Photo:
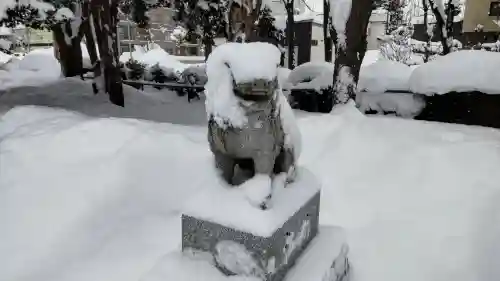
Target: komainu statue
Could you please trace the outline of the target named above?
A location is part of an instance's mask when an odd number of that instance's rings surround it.
[[[243,171],[247,171],[248,177],[252,177],[258,174],[268,175],[271,179],[280,174],[285,175],[287,183],[292,181],[295,174],[295,156],[293,147],[285,145],[286,135],[281,111],[284,103],[289,106],[282,93],[276,76],[272,79],[254,79],[250,81],[237,83],[233,77],[232,90],[247,120],[244,126],[239,127],[231,126],[222,126],[214,120],[214,116],[209,114],[208,127],[208,137],[210,148],[215,158],[216,165],[225,180],[232,185],[237,184],[238,180],[235,176],[236,167]],[[266,203],[262,202],[259,206],[263,209],[267,208]],[[227,68],[231,71],[231,67],[226,63]]]

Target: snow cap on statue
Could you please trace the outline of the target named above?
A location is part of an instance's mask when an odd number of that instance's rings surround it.
[[[207,63],[207,73],[208,79],[217,72],[219,72],[221,67],[225,65],[229,66],[233,77],[236,83],[248,82],[257,79],[273,80],[277,75],[277,69],[280,63],[281,53],[277,47],[271,44],[263,42],[254,42],[250,43],[226,43],[215,48],[208,58]]]

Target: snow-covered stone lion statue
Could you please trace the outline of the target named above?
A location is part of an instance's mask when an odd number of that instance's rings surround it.
[[[275,46],[267,43],[256,42],[254,43],[227,43],[216,48],[207,60],[207,71],[208,81],[205,87],[208,122],[208,140],[217,167],[225,181],[231,185],[236,185],[243,180],[238,179],[238,170],[247,172],[247,177],[253,180],[245,183],[249,199],[264,210],[268,207],[271,197],[272,187],[278,184],[284,187],[289,182],[294,180],[296,162],[300,151],[300,137],[291,108],[281,90],[277,77],[280,52]]]

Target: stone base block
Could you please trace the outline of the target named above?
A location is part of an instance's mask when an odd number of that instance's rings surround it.
[[[318,235],[313,239],[294,265],[285,276],[284,281],[349,281],[349,277],[351,272],[348,257],[348,249],[343,231],[340,227],[326,226],[319,226]],[[212,254],[208,252],[190,251],[186,249],[183,253],[179,252],[173,252],[162,258],[150,271],[143,279],[143,281],[173,280],[194,281],[225,281],[250,280],[246,278],[231,278],[226,276],[216,269],[216,265],[215,260]]]
[[[182,215],[182,251],[196,250],[211,253],[215,259],[216,266],[227,275],[237,275],[254,276],[267,281],[281,281],[287,272],[318,232],[320,197],[320,193],[318,189],[296,212],[291,214],[287,220],[269,236],[262,236],[240,230],[203,219],[187,215]]]
[[[345,234],[342,228],[331,226],[321,226],[317,236],[311,242],[308,247],[299,258],[296,263],[287,274],[284,281],[349,281],[351,272],[348,257],[348,246],[346,242]]]

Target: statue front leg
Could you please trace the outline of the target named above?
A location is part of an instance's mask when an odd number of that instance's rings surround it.
[[[257,155],[253,158],[254,162],[255,172],[255,176],[264,177],[268,177],[266,178],[270,180],[264,184],[269,186],[265,186],[259,187],[266,191],[264,192],[259,192],[260,194],[259,203],[259,207],[264,210],[268,208],[270,203],[272,193],[271,184],[271,178],[273,174],[274,165],[275,159],[275,155],[271,153],[266,153],[260,152],[262,153],[257,153]]]
[[[231,185],[233,185],[233,181],[235,164],[235,160],[230,156],[226,154],[224,154],[220,152],[215,152],[214,154],[216,165],[216,166],[221,172],[222,176],[227,183]]]

